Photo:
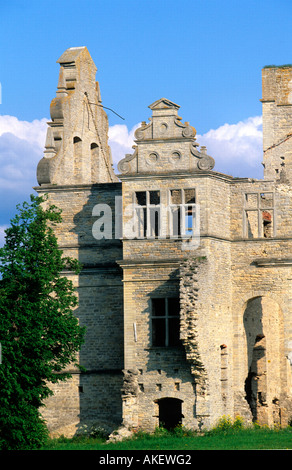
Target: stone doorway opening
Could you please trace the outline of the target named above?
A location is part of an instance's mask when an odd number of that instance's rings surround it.
[[[182,400],[174,398],[163,398],[158,400],[159,414],[159,426],[164,428],[168,430],[172,430],[177,426],[182,424],[182,417],[183,419],[182,410]]]
[[[270,426],[283,423],[284,418],[281,400],[287,393],[287,365],[284,352],[283,329],[283,316],[278,303],[271,298],[263,296],[259,296],[248,300],[243,317],[245,331],[246,343],[246,372],[245,385],[246,399],[249,405],[254,421],[257,421],[261,425],[266,424]]]

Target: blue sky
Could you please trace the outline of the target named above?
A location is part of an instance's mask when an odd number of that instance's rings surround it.
[[[59,67],[56,61],[67,48],[86,45],[98,69],[96,78],[100,84],[103,103],[124,117],[124,121],[109,111],[110,137],[114,161],[118,161],[130,149],[134,126],[150,117],[149,104],[164,96],[182,106],[179,115],[196,128],[198,144],[207,145],[208,153],[216,159],[216,170],[236,176],[262,177],[261,158],[261,70],[263,66],[273,64],[278,65],[292,63],[292,4],[291,0],[170,0],[61,0],[25,0],[0,0],[0,79],[2,91],[2,101],[0,105],[0,235],[14,213],[16,204],[28,199],[32,186],[36,185],[35,168],[42,155],[46,123],[50,119],[49,112],[50,101],[55,97]]]

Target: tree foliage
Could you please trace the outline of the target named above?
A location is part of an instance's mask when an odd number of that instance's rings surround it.
[[[77,297],[72,282],[63,275],[64,270],[70,270],[77,274],[80,268],[78,262],[70,258],[65,258],[58,246],[53,227],[61,222],[61,211],[54,206],[50,206],[45,198],[31,195],[31,203],[25,202],[22,207],[18,206],[18,213],[11,221],[11,226],[6,231],[5,245],[0,250],[0,340],[2,353],[0,368],[0,449],[25,449],[41,445],[46,435],[47,429],[41,416],[40,409],[45,399],[52,394],[49,384],[68,379],[70,375],[63,372],[64,368],[72,363],[76,365],[76,357],[84,338],[84,328],[80,327],[73,311],[77,304]]]

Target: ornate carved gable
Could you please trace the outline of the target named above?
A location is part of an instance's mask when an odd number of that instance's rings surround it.
[[[135,132],[135,144],[133,154],[127,154],[124,159],[119,162],[118,169],[122,174],[145,173],[159,173],[181,171],[210,170],[214,167],[215,162],[213,158],[207,155],[205,146],[198,150],[199,145],[196,141],[196,129],[187,122],[183,123],[181,117],[178,116],[179,105],[165,98],[161,98],[150,105],[149,107],[152,111],[152,115],[149,119],[149,123],[142,122],[140,127]]]

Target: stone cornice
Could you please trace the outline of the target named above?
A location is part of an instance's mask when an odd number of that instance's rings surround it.
[[[82,190],[97,191],[106,189],[113,190],[115,186],[117,190],[121,188],[121,182],[106,182],[108,183],[85,184],[63,185],[47,184],[43,184],[40,186],[33,187],[34,190],[39,193],[43,193],[63,191],[75,191]]]
[[[128,173],[123,175],[119,174],[118,176],[122,182],[125,181],[130,181],[142,179],[149,179],[153,180],[153,178],[157,179],[180,178],[194,178],[209,177],[217,179],[222,179],[228,182],[237,182],[242,180],[246,182],[253,181],[249,178],[235,178],[231,176],[220,173],[215,172],[211,170],[198,170],[191,172],[190,171],[174,172],[174,171],[162,173],[131,173],[133,174]]]
[[[264,258],[260,259],[256,259],[254,263],[259,267],[272,267],[277,266],[275,267],[288,266],[292,266],[292,258]]]
[[[139,259],[128,259],[118,260],[117,263],[124,269],[136,267],[142,268],[146,266],[149,267],[157,268],[159,266],[163,267],[174,266],[179,266],[185,257],[181,257],[183,258],[167,259],[153,259],[149,260]]]

